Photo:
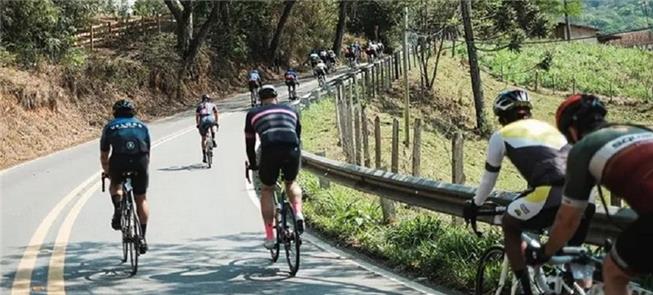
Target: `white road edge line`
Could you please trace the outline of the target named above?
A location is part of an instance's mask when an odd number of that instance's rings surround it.
[[[11,290],[11,295],[17,295],[30,294],[30,289],[32,273],[40,250],[45,239],[53,223],[60,215],[62,210],[78,196],[81,192],[95,181],[100,175],[101,171],[98,171],[76,187],[68,194],[61,199],[42,221],[36,229],[29,242],[17,267]],[[157,146],[168,141],[184,134],[194,129],[194,127],[189,127],[165,137],[158,141],[153,147]]]
[[[324,251],[330,252],[341,257],[345,258],[345,261],[371,272],[412,289],[426,294],[443,295],[447,295],[447,294],[433,289],[397,274],[388,271],[365,261],[357,259],[351,255],[343,251],[333,247],[318,238],[305,232],[302,236],[308,240],[308,241]],[[259,199],[256,194],[256,191],[252,183],[245,181],[246,192],[248,193],[249,198],[256,207],[260,210],[260,206]]]

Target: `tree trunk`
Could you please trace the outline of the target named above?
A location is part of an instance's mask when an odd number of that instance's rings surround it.
[[[270,43],[268,53],[270,54],[269,58],[272,63],[275,60],[279,45],[281,36],[286,23],[290,15],[292,8],[296,2],[296,0],[286,0],[285,3],[284,9],[276,28],[275,33]]]
[[[184,59],[183,70],[188,71],[193,63],[199,51],[199,49],[207,37],[209,29],[212,25],[218,21],[219,11],[221,7],[224,7],[224,2],[214,2],[210,13],[206,21],[202,25],[197,35],[193,38],[191,40],[189,44],[188,49],[184,54]]]
[[[440,38],[440,43],[438,47],[437,48],[436,58],[432,76],[431,79],[428,84],[428,89],[433,90],[433,88],[437,74],[437,72],[439,65],[440,58],[442,53],[444,40],[444,36],[442,34]]]
[[[467,46],[471,80],[475,104],[477,130],[483,133],[487,131],[487,125],[485,120],[483,95],[482,84],[478,63],[471,21],[471,0],[461,0],[461,9],[465,34],[465,39]]]
[[[337,27],[336,34],[333,45],[333,50],[336,54],[337,57],[340,57],[341,53],[342,41],[344,34],[347,16],[347,0],[340,0],[339,7],[339,15]]]

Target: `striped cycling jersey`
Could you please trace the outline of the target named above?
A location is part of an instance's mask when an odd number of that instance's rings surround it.
[[[246,115],[245,132],[247,138],[254,138],[257,133],[260,139],[262,148],[275,145],[299,146],[300,141],[301,127],[297,112],[288,106],[276,104],[267,104],[250,110]]]
[[[567,177],[564,192],[564,203],[570,205],[580,207],[586,206],[592,188],[595,184],[599,183],[626,200],[633,210],[639,213],[653,213],[653,132],[643,127],[628,125],[610,125],[588,134],[575,144],[570,152],[567,167]]]

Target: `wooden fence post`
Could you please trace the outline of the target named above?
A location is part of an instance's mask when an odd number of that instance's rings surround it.
[[[342,110],[341,106],[342,102],[341,80],[337,80],[335,85],[336,87],[335,105],[336,117],[336,123],[339,137],[338,140],[338,145],[342,147],[344,147],[344,140],[342,122]]]
[[[319,185],[321,189],[329,189],[330,187],[330,183],[329,179],[325,177],[320,176],[318,177],[319,183]],[[321,152],[316,152],[317,157],[318,156],[325,157],[326,155],[327,154],[323,151]]]
[[[400,75],[400,60],[398,52],[397,51],[394,55],[394,61],[395,77],[394,81],[395,80],[399,79]]]
[[[91,51],[94,51],[94,29],[92,23],[90,26],[90,47]]]
[[[536,70],[535,73],[535,91],[538,91],[539,87],[539,71]]]
[[[369,147],[369,140],[368,138],[369,134],[367,118],[366,113],[366,106],[364,103],[361,107],[361,122],[362,130],[363,148],[363,152],[364,166],[369,167],[371,166]]]
[[[395,205],[393,201],[386,198],[380,197],[380,201],[382,210],[384,223],[389,224],[395,222],[396,218],[395,209]],[[394,118],[393,125],[393,148],[392,157],[393,157],[391,170],[392,169],[395,173],[398,169],[398,128],[399,122]],[[380,125],[378,116],[375,121],[375,125],[378,126],[378,135],[375,135],[377,142],[376,151],[377,149],[377,165],[380,166]],[[394,134],[397,133],[397,136]]]
[[[381,83],[379,83],[379,91],[381,91],[384,89],[385,79],[385,73],[383,61],[380,61],[379,63],[380,77]]]
[[[378,169],[382,169],[381,164],[381,134],[380,123],[380,119],[377,115],[374,121],[374,125],[375,147],[375,168]]]
[[[348,90],[347,107],[347,129],[349,148],[349,163],[355,163],[355,151],[356,147],[355,144],[354,125],[353,118],[354,120],[353,87],[354,86],[351,82],[348,84],[349,92]]]
[[[464,167],[464,155],[463,151],[464,143],[464,138],[462,132],[456,132],[452,140],[452,182],[456,184],[464,184],[465,180]],[[452,224],[461,224],[462,220],[452,215]]]
[[[107,40],[111,40],[113,39],[112,30],[112,26],[111,22],[108,22],[106,23],[107,27],[107,34],[105,38],[109,39]]]
[[[395,173],[399,172],[398,171],[399,153],[399,121],[395,118],[393,119],[392,140],[392,144],[391,165],[391,171]]]
[[[362,155],[361,153],[362,147],[361,140],[362,142],[361,135],[361,114],[359,110],[359,105],[356,105],[355,108],[354,112],[355,146],[355,164],[360,166],[361,164],[362,166]]]
[[[162,31],[161,26],[160,14],[157,13],[156,15],[156,19],[158,31],[159,35]]]
[[[414,130],[413,148],[412,167],[412,175],[418,177],[420,176],[421,172],[421,119],[417,118],[415,121]]]

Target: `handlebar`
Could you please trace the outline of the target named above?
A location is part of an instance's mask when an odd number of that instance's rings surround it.
[[[504,214],[506,210],[506,207],[500,206],[496,206],[496,204],[492,204],[490,203],[488,207],[483,207],[477,210],[475,214],[469,218],[465,218],[466,227],[470,225],[473,231],[479,238],[483,236],[482,232],[479,231],[477,227],[477,216],[495,216]]]

